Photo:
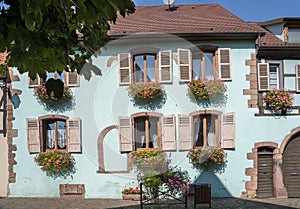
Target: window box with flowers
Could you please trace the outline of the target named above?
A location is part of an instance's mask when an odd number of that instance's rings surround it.
[[[39,103],[40,103],[46,107],[47,108],[54,109],[61,106],[65,105],[69,106],[71,104],[73,97],[72,93],[69,87],[65,86],[63,90],[62,96],[60,98],[54,95],[53,92],[48,92],[44,82],[39,86],[35,87],[34,91],[34,95],[35,95]]]
[[[294,97],[290,91],[282,89],[274,89],[270,91],[266,93],[265,93],[264,97],[263,97],[266,109],[270,110],[274,113],[285,115],[287,112],[287,111],[292,109],[292,108]]]
[[[61,177],[65,178],[74,174],[76,170],[75,169],[75,160],[73,156],[69,153],[58,151],[50,151],[48,152],[38,153],[34,160],[38,166],[40,166],[42,171],[46,172],[46,175],[54,179]]]
[[[136,104],[142,104],[151,105],[149,106],[156,104],[154,103],[159,103],[164,101],[165,99],[165,93],[162,85],[158,83],[146,82],[138,82],[140,83],[135,83],[130,85],[128,89],[128,94],[133,100]]]
[[[222,148],[210,147],[206,147],[208,148],[198,148],[192,149],[188,152],[187,157],[189,158],[190,162],[194,168],[198,170],[213,171],[221,171],[224,167],[226,163],[226,154]]]
[[[224,95],[227,89],[225,84],[220,80],[205,80],[197,79],[199,80],[194,80],[188,83],[188,95],[189,95],[191,99],[198,101],[208,101],[213,102],[217,101],[222,97],[224,97]]]
[[[130,200],[139,201],[141,197],[141,192],[138,186],[134,188],[133,187],[125,188],[122,192],[122,199],[126,200]],[[142,200],[144,200],[144,196],[142,193]]]

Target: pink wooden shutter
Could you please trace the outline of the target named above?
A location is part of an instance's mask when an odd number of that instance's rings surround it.
[[[67,71],[64,72],[66,77],[65,81],[66,79],[66,84],[65,84],[66,86],[75,87],[79,86],[79,76],[77,72],[78,71],[70,72],[65,72]]]
[[[219,73],[219,78],[222,80],[231,80],[232,78],[231,66],[230,55],[230,48],[219,48],[218,51],[218,55]]]
[[[167,115],[163,117],[162,132],[162,149],[165,150],[176,150],[176,142],[175,125],[175,115]]]
[[[39,153],[41,150],[41,145],[39,131],[39,124],[38,119],[28,118],[26,119],[27,127],[27,131],[28,149],[29,153]]]
[[[300,92],[300,64],[297,64],[296,67],[296,91],[299,92]]]
[[[179,79],[180,82],[187,82],[191,81],[191,64],[192,66],[191,54],[190,50],[186,49],[178,49],[178,55]]]
[[[222,115],[222,119],[221,136],[221,147],[224,148],[234,148],[235,146],[235,113],[231,112],[232,113],[226,113]]]
[[[193,146],[193,144],[191,134],[191,120],[189,115],[180,115],[178,116],[179,118],[179,150],[190,150]]]
[[[118,54],[119,72],[119,84],[122,85],[127,85],[131,83],[131,57],[129,53],[121,53],[119,54]]]
[[[120,146],[120,152],[131,152],[133,149],[133,142],[131,125],[131,121],[129,117],[119,117],[119,128]]]
[[[28,79],[28,87],[36,87],[41,85],[41,79],[39,75],[37,74],[35,79],[33,81],[29,76]]]
[[[159,81],[162,83],[171,83],[172,81],[172,51],[170,50],[166,50],[164,51],[160,51],[159,54]]]
[[[267,63],[258,63],[258,86],[260,91],[264,91],[269,90],[269,64]]]
[[[67,146],[68,152],[74,152],[78,153],[81,152],[81,122],[79,118],[72,118],[68,120],[67,121],[67,125],[68,131],[67,136],[68,138],[68,142]]]

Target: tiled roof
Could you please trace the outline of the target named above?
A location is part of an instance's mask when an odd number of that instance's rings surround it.
[[[254,22],[249,24],[253,25],[252,26],[257,28],[258,29],[260,28],[264,30],[265,31],[265,35],[261,37],[260,43],[261,41],[261,47],[284,47],[300,47],[300,43],[287,43],[283,41],[275,35],[266,29],[261,26],[261,23],[258,23]]]
[[[111,28],[109,31],[109,35],[113,36],[117,36],[129,34],[140,33],[155,32],[177,34],[219,34],[224,34],[252,33],[254,34],[263,32],[260,28],[254,27],[250,24],[245,22],[231,13],[229,11],[217,4],[195,4],[191,5],[176,5],[176,9],[172,11],[168,11],[168,6],[137,6],[135,13],[127,15],[124,19],[120,14],[115,24],[111,23]]]

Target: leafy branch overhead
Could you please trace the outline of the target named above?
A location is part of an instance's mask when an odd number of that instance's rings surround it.
[[[29,72],[29,76],[34,79],[37,73],[44,79],[46,76],[46,71],[51,72],[57,71],[61,72],[69,66],[71,70],[75,69],[79,72],[88,59],[101,47],[108,41],[107,31],[109,30],[109,22],[116,22],[118,12],[123,16],[134,11],[134,3],[130,0],[103,0],[99,1],[91,0],[3,0],[0,4],[0,51],[7,49],[9,53],[9,57],[7,61],[9,66],[17,66],[20,73]]]

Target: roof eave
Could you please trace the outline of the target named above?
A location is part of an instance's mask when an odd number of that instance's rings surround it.
[[[258,50],[257,57],[260,59],[300,59],[300,47],[290,46],[260,46]]]
[[[189,40],[199,40],[197,39],[206,40],[250,40],[259,38],[257,37],[265,35],[265,32],[259,32],[261,33],[255,32],[239,32],[235,33],[171,33],[171,35],[173,35]],[[116,40],[116,39],[129,35],[133,35],[131,34],[127,34],[123,33],[125,34],[111,35],[109,35],[109,36],[111,40]]]

